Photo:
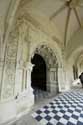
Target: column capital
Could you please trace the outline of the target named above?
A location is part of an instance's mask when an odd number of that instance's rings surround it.
[[[32,70],[32,69],[34,66],[35,65],[30,62],[27,62],[26,65],[26,69]]]

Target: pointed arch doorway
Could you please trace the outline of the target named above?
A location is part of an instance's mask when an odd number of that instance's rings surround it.
[[[59,88],[58,87],[58,64],[56,56],[52,49],[50,48],[46,45],[40,45],[39,47],[35,49],[34,53],[31,55],[33,55],[31,59],[31,63],[34,64],[33,69],[31,75],[31,85],[33,89],[34,93],[35,100],[37,96],[37,100],[38,102],[40,98],[41,100],[41,95],[44,98],[48,98],[50,96],[55,96],[58,92]]]
[[[46,64],[43,58],[43,57],[38,54],[35,54],[33,58],[31,60],[32,64],[34,64],[34,65],[31,75],[31,85],[33,89],[37,89],[41,90],[46,91]]]

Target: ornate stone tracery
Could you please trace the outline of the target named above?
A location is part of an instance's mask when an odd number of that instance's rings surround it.
[[[43,44],[36,48],[35,52],[34,50],[34,55],[33,56],[36,54],[38,54],[43,57],[44,61],[45,59],[47,70],[46,68],[47,80],[47,91],[51,92],[51,94],[56,94],[58,91],[58,64],[56,56],[52,49],[49,47],[48,46],[48,45]]]
[[[57,59],[51,48],[47,47],[47,45],[41,45],[40,47],[36,48],[35,53],[39,54],[45,59],[47,66],[47,68],[56,68],[57,64]]]
[[[2,91],[2,99],[4,99],[11,98],[14,94],[15,79],[16,65],[17,56],[18,42],[18,31],[16,27],[14,27],[14,29],[10,32],[8,41],[5,50],[6,48],[5,52],[6,51],[5,55],[3,56],[5,56],[5,60],[3,70],[3,77],[2,75],[3,78],[2,83],[3,81],[2,88],[3,88]]]

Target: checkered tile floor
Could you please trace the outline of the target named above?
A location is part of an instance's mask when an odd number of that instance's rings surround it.
[[[76,90],[72,90],[68,92],[66,92],[58,96],[51,102],[38,110],[32,114],[32,117],[36,119],[41,125],[83,125],[83,89],[74,89]]]

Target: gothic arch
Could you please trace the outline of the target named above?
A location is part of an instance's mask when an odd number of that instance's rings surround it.
[[[37,47],[33,53],[31,58],[36,54],[38,54],[43,57],[43,58],[45,61],[47,69],[46,70],[47,74],[46,72],[47,76],[47,91],[48,91],[54,94],[55,92],[55,95],[58,91],[58,63],[57,58],[55,54],[51,48],[49,47],[47,46],[49,45],[42,44],[41,45]]]
[[[77,63],[78,59],[78,58],[81,54],[82,52],[83,54],[83,47],[81,45],[78,49],[74,50],[72,54],[71,55],[71,56],[68,60],[69,64],[72,65],[76,63]]]
[[[41,48],[42,46],[44,46],[44,49],[47,48],[48,52],[47,53],[49,53],[49,57],[51,59],[50,57],[52,53],[52,57],[55,57],[55,60],[57,60],[57,62],[56,63],[58,64],[58,67],[62,68],[63,67],[62,65],[63,65],[63,58],[62,58],[61,49],[59,47],[56,42],[53,44],[50,43],[50,41],[48,41],[48,43],[45,42],[36,43],[36,44],[33,43],[33,46],[30,48],[30,56],[29,57],[29,59],[33,57],[35,53],[37,53],[37,51],[41,51],[39,53],[41,52],[42,56],[44,56],[48,60],[45,56],[46,54],[44,55],[44,52],[42,52],[39,48]],[[54,64],[52,66],[54,66]],[[47,56],[48,57],[48,55]],[[43,49],[42,49],[43,50]],[[53,59],[54,60],[54,59]],[[51,62],[52,62],[52,61]],[[54,62],[54,61],[53,61]],[[48,64],[49,65],[49,64]],[[49,66],[48,67],[49,67]]]
[[[79,64],[81,54],[82,56],[83,50],[82,46],[80,46],[80,47],[73,51],[71,55],[67,60],[68,60],[68,66],[69,66],[71,70],[71,74],[70,72],[72,79],[72,80],[78,78],[78,77],[80,73]],[[73,77],[72,78],[72,76],[73,76]]]
[[[35,55],[35,53],[40,55],[44,58],[47,65],[47,68],[56,68],[56,67],[58,64],[56,56],[51,48],[50,48],[46,45],[39,45],[41,46],[37,47],[34,53]]]

